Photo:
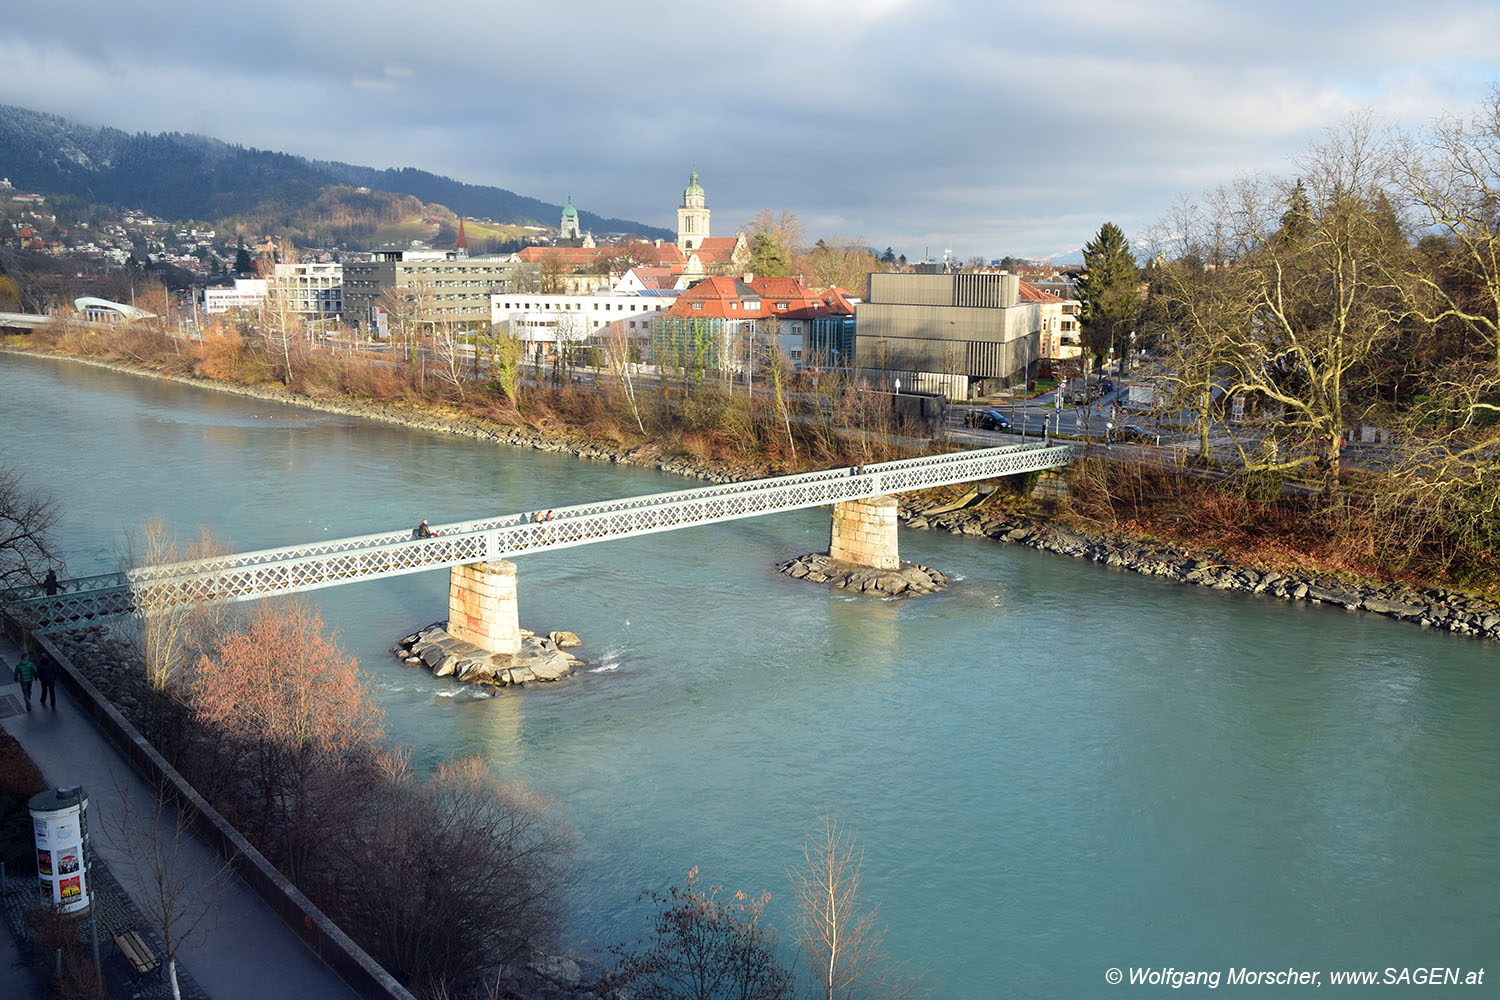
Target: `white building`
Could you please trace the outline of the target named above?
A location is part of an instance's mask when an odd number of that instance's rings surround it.
[[[492,294],[492,323],[514,333],[525,343],[582,342],[614,323],[630,338],[643,339],[648,336],[652,319],[661,315],[675,302],[679,293],[677,289],[641,288],[627,291],[600,291],[594,294],[555,294],[499,292]],[[629,271],[620,285],[631,279]]]
[[[333,317],[342,312],[343,275],[340,263],[276,263],[268,292],[285,296],[294,312],[306,316]]]
[[[204,290],[203,308],[206,314],[218,314],[237,309],[259,309],[264,303],[268,293],[268,282],[264,279],[248,279],[240,278],[235,280],[234,285],[226,287],[209,287]]]
[[[332,263],[309,263],[275,263],[271,279],[236,279],[232,287],[207,287],[204,292],[204,312],[210,314],[222,313],[235,309],[260,309],[272,294],[283,296],[292,311],[305,318],[334,317],[342,311],[343,278],[341,265]]]

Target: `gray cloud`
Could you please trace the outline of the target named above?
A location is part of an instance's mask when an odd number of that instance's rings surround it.
[[[1352,110],[1371,105],[1390,120],[1416,126],[1445,111],[1467,111],[1486,93],[1500,12],[1483,0],[1408,4],[1080,0],[1044,5],[952,0],[781,0],[644,11],[595,0],[555,6],[373,0],[358,7],[268,0],[252,9],[86,1],[66,8],[23,0],[10,11],[0,53],[8,75],[0,100],[131,130],[203,132],[232,142],[377,166],[414,166],[551,200],[568,195],[587,210],[669,226],[689,168],[700,169],[718,231],[728,231],[763,207],[796,211],[815,237],[835,233],[917,256],[950,248],[961,255],[1045,254],[1080,245],[1107,219],[1142,232],[1175,198],[1248,171],[1283,171],[1308,140]]]

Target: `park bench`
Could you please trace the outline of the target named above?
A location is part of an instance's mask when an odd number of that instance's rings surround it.
[[[144,975],[157,969],[161,961],[137,930],[130,929],[125,931],[111,930],[111,937],[119,953],[134,970],[138,974]]]

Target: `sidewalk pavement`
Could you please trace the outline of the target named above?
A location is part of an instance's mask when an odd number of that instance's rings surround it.
[[[45,987],[42,970],[20,966],[21,954],[12,936],[0,921],[0,997],[24,999],[44,996]]]
[[[20,687],[10,679],[20,652],[12,642],[0,634],[0,723],[32,757],[50,786],[82,784],[89,798],[88,817],[92,847],[138,906],[145,910],[148,888],[123,851],[111,844],[107,832],[118,824],[123,802],[139,830],[156,808],[153,790],[73,703],[44,708],[39,705],[40,686],[33,684],[32,711],[26,713]],[[219,890],[215,912],[202,924],[208,932],[182,944],[176,959],[213,1000],[277,998],[348,998],[356,995],[279,920],[269,907],[237,877],[232,876]],[[31,970],[12,968],[14,947],[0,942],[0,997],[38,996]],[[179,852],[179,864],[209,875],[223,867],[223,859],[189,831]],[[169,835],[175,824],[169,812],[162,827]],[[60,691],[59,702],[71,702],[66,691]],[[7,704],[21,711],[7,715]]]

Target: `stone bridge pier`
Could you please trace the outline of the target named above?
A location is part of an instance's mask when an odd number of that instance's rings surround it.
[[[900,566],[897,533],[897,498],[892,495],[836,503],[833,514],[829,554],[832,559],[883,570],[897,570]]]
[[[517,654],[521,648],[521,635],[518,615],[516,566],[512,561],[501,561],[454,565],[450,571],[449,615],[448,633],[454,637],[495,653]]]

